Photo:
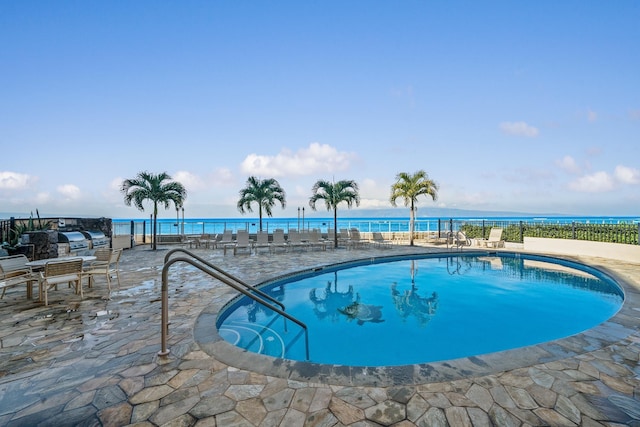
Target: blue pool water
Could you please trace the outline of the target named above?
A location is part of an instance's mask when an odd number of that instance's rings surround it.
[[[540,343],[576,334],[607,320],[617,312],[624,300],[620,286],[602,272],[580,264],[543,257],[514,254],[499,256],[428,256],[384,262],[380,259],[336,266],[267,284],[262,289],[284,304],[287,312],[308,325],[308,360],[306,337],[299,326],[245,297],[234,301],[219,317],[217,324],[220,335],[226,340],[242,348],[276,357],[321,363],[357,366],[388,366],[432,362],[488,353]]]

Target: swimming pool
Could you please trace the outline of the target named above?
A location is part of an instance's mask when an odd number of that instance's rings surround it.
[[[307,324],[308,333],[271,310],[244,297],[233,301],[220,313],[216,323],[220,337],[248,351],[279,358],[349,366],[398,366],[468,357],[532,345],[576,334],[603,322],[615,314],[622,304],[623,293],[615,281],[599,270],[574,262],[538,256],[487,253],[483,254],[430,255],[370,259],[315,269],[263,284],[260,288],[284,304],[288,313]]]

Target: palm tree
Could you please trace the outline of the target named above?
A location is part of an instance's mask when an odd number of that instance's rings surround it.
[[[336,182],[330,182],[323,180],[318,180],[312,188],[313,194],[308,202],[310,206],[315,212],[316,208],[316,201],[323,200],[328,210],[333,210],[334,214],[334,247],[338,248],[337,227],[337,208],[339,203],[346,202],[349,209],[354,203],[359,207],[360,199],[358,192],[358,187],[355,181],[351,180],[343,180]]]
[[[183,205],[187,192],[183,185],[175,181],[171,181],[171,177],[165,171],[157,175],[145,171],[139,173],[136,178],[124,180],[121,186],[121,191],[124,195],[124,201],[127,206],[131,206],[132,202],[140,211],[144,211],[143,201],[149,200],[153,202],[153,228],[152,249],[157,250],[156,241],[157,224],[158,204],[164,204],[165,210],[169,208],[171,201],[177,208]]]
[[[404,199],[404,205],[410,207],[409,237],[411,247],[414,243],[415,215],[417,200],[420,195],[424,195],[431,196],[434,201],[437,200],[438,185],[428,177],[427,173],[422,169],[413,174],[409,174],[404,172],[399,173],[396,177],[396,182],[391,187],[391,194],[390,201],[392,206],[396,206],[396,201],[399,197]]]
[[[278,200],[284,210],[286,206],[286,196],[285,192],[281,187],[277,180],[273,179],[268,179],[262,180],[251,175],[247,180],[246,185],[239,193],[240,199],[237,203],[238,210],[244,215],[245,211],[252,212],[251,206],[254,202],[258,204],[259,216],[259,230],[262,231],[262,226],[263,210],[270,217],[272,217],[272,208]]]

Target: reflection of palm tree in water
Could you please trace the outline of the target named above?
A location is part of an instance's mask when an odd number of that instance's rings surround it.
[[[247,313],[248,321],[255,322],[257,318],[257,314],[261,312],[268,316],[276,313],[264,305],[253,300],[250,300],[247,305]],[[285,286],[282,285],[269,289],[266,292],[277,300],[281,302],[284,298],[284,287]]]
[[[400,317],[404,320],[413,315],[417,318],[418,322],[421,326],[425,326],[436,313],[438,305],[438,295],[434,291],[430,297],[422,297],[417,292],[417,288],[413,283],[410,290],[406,290],[402,293],[397,290],[397,283],[394,282],[391,286],[391,294],[396,309],[400,315]]]
[[[309,298],[314,304],[314,312],[320,320],[329,317],[332,321],[337,321],[340,315],[339,309],[354,302],[354,291],[353,286],[349,286],[347,291],[343,292],[339,292],[337,288],[337,271],[334,274],[334,281],[328,281],[324,290],[324,294],[321,298],[317,295],[316,288],[312,289],[309,293]],[[355,301],[359,301],[360,297],[356,293],[355,297]]]

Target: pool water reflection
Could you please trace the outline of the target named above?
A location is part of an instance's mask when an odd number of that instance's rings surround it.
[[[387,262],[381,258],[327,268],[320,271],[265,284],[262,288],[284,304],[287,312],[308,325],[310,361],[319,363],[358,366],[393,366],[445,360],[494,352],[536,344],[576,334],[607,320],[619,310],[623,297],[620,287],[601,271],[580,264],[543,257],[512,254],[497,256],[478,255],[424,256]],[[226,340],[250,351],[295,360],[306,360],[304,339],[298,326],[284,320],[271,310],[245,297],[233,302],[220,316],[217,323],[220,335]]]

